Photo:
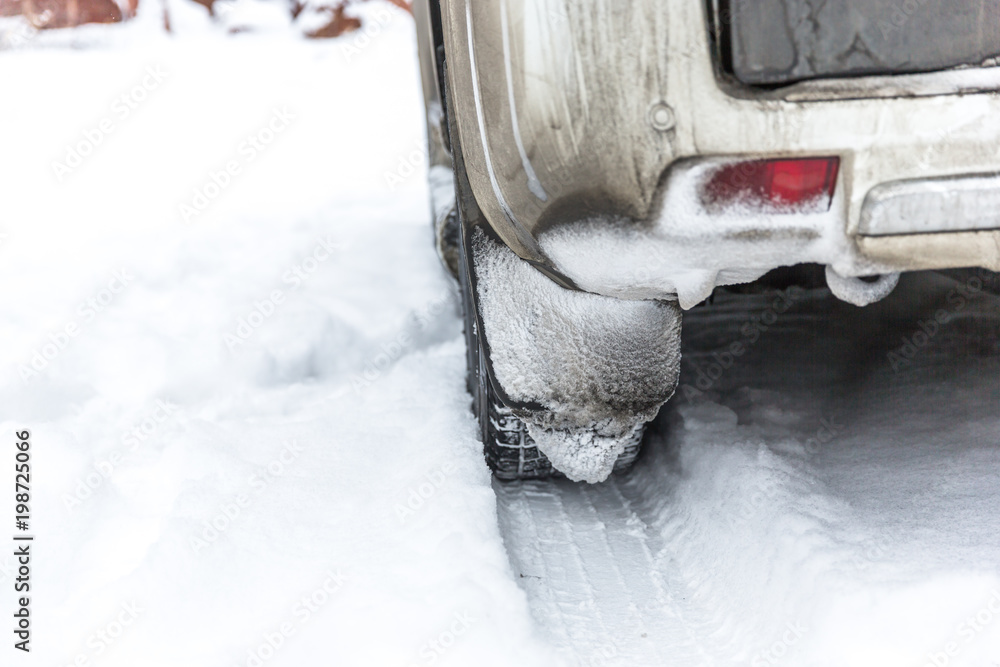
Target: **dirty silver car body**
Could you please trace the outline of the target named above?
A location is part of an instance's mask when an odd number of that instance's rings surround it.
[[[750,282],[779,266],[823,264],[832,293],[859,306],[886,296],[902,271],[972,267],[1000,271],[1000,0],[957,0],[945,10],[922,1],[768,0],[751,4],[721,0],[618,3],[612,0],[418,0],[415,4],[430,146],[430,179],[439,250],[456,273],[456,212],[473,205],[476,217],[504,246],[563,288],[623,300],[655,300],[687,309],[706,299],[717,286]],[[487,356],[484,370],[505,404],[530,423],[537,413],[504,392]],[[673,390],[672,383],[656,398],[665,401]],[[479,313],[478,331],[489,336]]]
[[[782,61],[787,85],[763,88],[747,84],[720,64],[718,24],[736,25],[730,45],[745,43],[754,30],[710,3],[540,0],[444,1],[438,5],[451,99],[472,190],[487,219],[506,244],[522,258],[545,264],[588,291],[626,298],[669,298],[680,292],[685,306],[701,300],[715,285],[750,280],[779,265],[812,262],[829,265],[844,277],[923,269],[974,266],[1000,270],[1000,213],[970,209],[969,198],[954,194],[973,188],[995,201],[1000,188],[1000,5],[993,0],[973,4],[980,10],[976,40],[954,34],[953,40],[976,43],[955,58],[984,56],[981,63],[937,71],[846,76],[856,72],[810,68],[807,50],[794,63],[786,55],[764,53],[766,44],[790,53],[807,47],[777,28],[746,60],[742,78],[755,82],[776,77],[771,61]],[[831,157],[840,159],[830,210],[800,215],[727,215],[689,206],[700,178],[719,165],[753,159]],[[873,43],[889,24],[888,36],[899,41],[921,26],[918,15],[901,22],[892,9],[910,3],[866,2],[866,33]],[[573,225],[589,225],[594,247],[615,238],[614,251],[599,271],[583,265],[594,256],[558,239]],[[907,223],[907,193],[933,207],[920,222]],[[436,67],[432,34],[423,32],[424,69]],[[809,3],[771,0],[756,8],[765,17],[768,5],[784,9]],[[871,73],[879,54],[871,54],[857,71]],[[428,91],[429,107],[441,109],[437,91]],[[907,71],[900,63],[885,68]]]

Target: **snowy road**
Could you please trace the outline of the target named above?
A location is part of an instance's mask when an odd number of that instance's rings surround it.
[[[890,299],[865,311],[840,303],[824,293],[793,290],[780,297],[722,297],[687,316],[683,389],[660,417],[633,472],[594,487],[561,481],[495,485],[505,541],[539,627],[573,664],[672,665],[922,665],[943,654],[947,664],[1000,665],[1000,367],[1000,301],[968,285],[924,275],[906,277]]]
[[[0,52],[0,201],[0,470],[9,470],[12,431],[31,428],[33,448],[32,654],[0,644],[0,665],[130,667],[689,665],[993,667],[1000,662],[1000,304],[939,277],[905,277],[895,295],[867,311],[840,304],[823,293],[791,293],[785,301],[725,297],[687,316],[683,383],[699,391],[682,391],[659,418],[635,470],[604,485],[491,485],[464,388],[464,352],[454,290],[434,255],[429,234],[419,90],[410,19],[394,8],[379,34],[316,44],[282,28],[232,36],[209,25],[200,6],[169,0],[176,35],[162,36],[158,3],[143,3],[133,25],[34,36],[26,48]],[[0,617],[12,618],[14,568],[8,531],[0,531]],[[100,127],[113,128],[68,175],[52,169]],[[123,94],[136,105],[125,118],[115,110]],[[249,136],[265,149],[243,151]],[[945,323],[927,332],[940,309]]]

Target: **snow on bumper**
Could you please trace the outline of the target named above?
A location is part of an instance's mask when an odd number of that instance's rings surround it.
[[[673,166],[666,179],[660,212],[649,221],[639,222],[617,217],[596,217],[554,227],[540,235],[539,244],[555,266],[585,291],[627,299],[663,298],[676,294],[682,308],[690,308],[709,296],[715,286],[753,281],[774,267],[805,263],[825,264],[843,277],[892,273],[904,270],[958,266],[982,266],[1000,271],[1000,228],[1000,218],[978,215],[989,207],[971,207],[969,199],[974,195],[982,201],[986,194],[1000,201],[1000,177],[992,176],[907,181],[906,186],[888,188],[892,196],[869,197],[861,219],[880,222],[879,229],[862,228],[851,234],[843,222],[848,216],[847,187],[841,174],[828,209],[820,206],[799,213],[769,212],[745,206],[733,206],[720,211],[704,206],[700,191],[713,172],[735,161],[723,158],[692,159]],[[898,211],[922,202],[923,216],[901,218]]]

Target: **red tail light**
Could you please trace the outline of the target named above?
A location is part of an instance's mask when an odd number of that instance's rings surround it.
[[[786,213],[825,211],[829,209],[835,189],[839,162],[838,156],[800,159],[758,160],[734,163],[721,167],[710,176],[702,187],[702,203],[711,210],[720,210],[733,205],[743,205],[762,209],[767,212]]]

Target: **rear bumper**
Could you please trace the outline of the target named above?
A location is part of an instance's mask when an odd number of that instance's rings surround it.
[[[885,236],[903,234],[978,231],[1000,229],[1000,174],[983,174],[947,178],[919,179],[882,184],[869,191],[862,207],[858,234],[871,236]]]
[[[995,177],[952,179],[946,181],[918,180],[877,187],[862,206],[862,227],[850,234],[844,223],[850,203],[842,171],[829,209],[803,213],[749,213],[739,208],[714,213],[700,204],[700,185],[727,159],[705,158],[676,163],[665,180],[662,201],[653,218],[642,222],[598,216],[550,228],[539,235],[540,246],[550,260],[583,290],[622,298],[643,299],[676,294],[685,309],[705,299],[716,285],[750,282],[776,266],[815,262],[832,267],[841,276],[860,276],[921,269],[978,266],[1000,272],[1000,230],[996,220],[1000,209],[977,205],[963,208],[963,194],[1000,199],[1000,185]],[[916,205],[921,207],[922,216],[900,216]]]
[[[900,76],[807,82],[775,91],[751,91],[719,78],[713,61],[704,3],[641,1],[625,12],[614,0],[595,0],[570,6],[558,0],[502,0],[496,3],[443,2],[446,49],[453,105],[473,193],[495,231],[520,257],[550,266],[589,291],[628,298],[663,298],[678,294],[683,304],[716,284],[749,280],[776,266],[820,261],[844,276],[968,265],[1000,270],[1000,233],[989,225],[956,230],[943,206],[930,234],[918,227],[871,225],[870,201],[897,182],[945,182],[938,180],[1000,173],[1000,67]],[[713,216],[691,207],[690,195],[701,169],[732,159],[839,156],[840,170],[833,204],[827,213],[803,216]]]

